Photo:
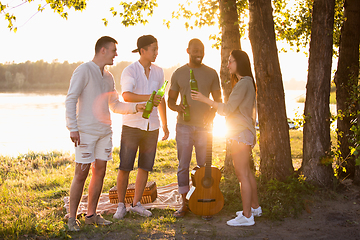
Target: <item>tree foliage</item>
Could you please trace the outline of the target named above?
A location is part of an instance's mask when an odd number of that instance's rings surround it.
[[[289,45],[291,50],[294,50],[298,52],[303,48],[307,48],[309,44],[310,40],[312,23],[313,0],[297,0],[291,5],[288,0],[273,0],[274,10],[275,14],[274,15],[275,28],[277,35],[277,40],[285,40]],[[334,24],[333,39],[333,43],[335,47],[339,46],[341,31],[340,32],[344,19],[344,12],[343,8],[344,0],[336,0],[335,5]],[[287,51],[284,47],[281,51]],[[334,56],[337,52],[334,50]]]
[[[34,13],[34,15],[43,11],[46,9],[51,9],[55,12],[59,14],[62,18],[67,19],[68,15],[68,10],[73,9],[76,11],[80,11],[85,10],[88,0],[23,0],[20,4],[16,5],[11,5],[0,0],[0,16],[3,15],[5,20],[8,21],[8,28],[12,31],[16,32],[17,28],[15,24],[17,18],[14,12],[14,9],[25,6],[38,4],[37,12]],[[118,16],[122,19],[122,24],[125,26],[130,26],[138,24],[145,24],[148,22],[144,15],[145,14],[148,16],[152,16],[154,8],[158,6],[156,0],[139,0],[134,2],[125,2],[121,1],[119,4],[119,7],[112,7],[108,10],[112,13],[113,17]],[[105,26],[108,24],[108,20],[106,18],[102,18]]]
[[[220,31],[209,36],[209,40],[210,38],[216,42],[212,46],[219,50],[221,43],[221,30],[222,20],[220,16],[219,4],[219,0],[197,0],[197,8],[193,8],[194,5],[192,0],[186,0],[185,4],[179,4],[179,10],[172,12],[172,18],[178,19],[182,18],[186,19],[185,28],[188,29],[200,28],[204,26],[212,26],[217,25]],[[248,0],[236,0],[237,9],[239,18],[237,22],[233,24],[238,24],[240,33],[240,36],[244,36],[247,28],[247,23],[243,20],[248,17]],[[170,20],[164,22],[170,28]]]
[[[139,0],[134,3],[130,2],[131,3],[122,2],[121,1],[119,5],[121,9],[122,6],[122,11],[117,10],[113,6],[110,10],[113,16],[114,17],[118,15],[119,17],[123,19],[122,24],[127,27],[128,26],[133,26],[139,23],[145,25],[149,21],[145,18],[143,13],[146,13],[147,16],[152,16],[154,8],[158,6],[156,0]],[[108,20],[104,18],[103,20],[106,27],[107,23],[108,25]]]
[[[178,19],[181,17],[189,20],[185,22],[186,29],[193,29],[194,27],[211,26],[216,24],[219,17],[219,1],[209,0],[199,0],[196,11],[193,11],[187,8],[192,5],[193,1],[187,0],[185,4],[179,4],[179,10],[172,13],[172,17]],[[194,19],[194,21],[189,21]]]
[[[285,40],[289,45],[289,49],[299,52],[302,49],[308,47],[310,40],[313,4],[313,0],[299,0],[295,1],[283,0],[272,0],[275,29],[277,40]],[[194,5],[192,0],[188,0],[183,4],[179,4],[179,10],[172,12],[172,17],[177,19],[181,17],[187,20],[185,24],[186,29],[192,29],[195,27],[210,26],[218,24],[220,29],[221,21],[219,13],[219,0],[201,0],[197,1],[197,8],[191,7]],[[333,35],[335,48],[339,46],[340,36],[340,30],[344,20],[343,9],[344,0],[336,0],[334,22],[334,31]],[[248,0],[237,0],[238,13],[239,17],[239,28],[241,36],[244,36],[248,28],[247,20],[248,18]],[[216,41],[213,46],[219,49],[221,40],[221,29],[218,34],[212,34],[209,38]],[[165,24],[170,28],[170,21],[166,21]],[[287,51],[287,49],[283,47],[282,51]],[[333,54],[337,54],[335,50]]]
[[[37,13],[41,12],[47,8],[51,9],[67,20],[68,14],[67,10],[72,9],[76,11],[81,11],[85,9],[87,0],[47,0],[43,1],[43,0],[39,1],[31,0],[23,0],[20,4],[16,5],[10,5],[1,1],[0,2],[0,15],[4,15],[5,20],[8,21],[8,27],[10,30],[17,31],[17,27],[14,25],[16,20],[16,16],[13,12],[14,9],[22,6],[28,4],[37,4],[37,2],[41,2],[38,5]]]

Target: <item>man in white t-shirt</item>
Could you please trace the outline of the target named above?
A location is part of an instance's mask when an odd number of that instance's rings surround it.
[[[167,126],[166,109],[165,99],[157,94],[154,99],[154,107],[150,115],[149,119],[144,119],[141,113],[123,116],[123,122],[120,149],[120,162],[117,181],[117,190],[119,202],[117,210],[113,217],[117,219],[123,219],[127,212],[124,203],[128,182],[130,172],[133,168],[136,155],[139,148],[137,179],[136,177],[134,198],[130,211],[134,212],[142,216],[148,217],[152,215],[150,211],[145,209],[140,203],[148,178],[148,172],[152,170],[154,163],[160,124],[158,113],[160,114],[161,121],[164,134],[162,140],[166,140],[170,134]],[[139,52],[141,58],[124,69],[121,78],[121,82],[122,96],[126,102],[138,102],[142,103],[148,100],[152,92],[160,89],[164,82],[164,74],[161,68],[153,64],[158,54],[158,44],[156,38],[151,35],[145,35],[138,38],[137,47],[133,52]]]
[[[70,81],[70,85],[65,103],[66,111],[66,125],[70,132],[70,137],[75,146],[75,160],[76,164],[74,177],[70,189],[70,199],[68,227],[70,231],[80,231],[80,222],[76,219],[78,206],[82,196],[84,185],[88,175],[91,165],[92,167],[92,175],[89,187],[87,215],[85,217],[85,224],[110,225],[111,221],[105,220],[101,215],[96,213],[97,204],[102,190],[104,177],[106,172],[107,161],[112,159],[112,137],[111,122],[109,108],[114,112],[124,114],[134,114],[144,109],[144,104],[126,103],[119,102],[118,94],[115,89],[115,85],[113,77],[105,68],[106,65],[113,65],[113,60],[117,55],[116,40],[107,36],[99,38],[95,46],[95,55],[92,61],[80,65],[74,72]]]

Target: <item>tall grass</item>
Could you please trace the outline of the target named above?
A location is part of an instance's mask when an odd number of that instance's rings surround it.
[[[63,198],[68,195],[74,171],[74,156],[59,152],[41,153],[30,152],[16,157],[0,156],[0,238],[9,239],[14,239],[40,236],[45,238],[56,237],[66,238],[71,237],[72,233],[67,232],[66,223],[64,219],[65,212]],[[259,179],[259,197],[265,213],[271,220],[286,216],[285,211],[295,216],[303,209],[303,199],[312,191],[301,178],[294,177],[283,183],[276,182],[262,183]],[[153,219],[134,218],[136,222],[130,223],[123,220],[110,226],[107,230],[85,226],[82,231],[122,231],[127,228],[131,230],[129,237],[136,238],[138,233],[153,231],[166,232],[170,225],[179,222],[186,225],[186,221],[176,220],[172,215],[173,210],[153,210]],[[154,167],[154,171],[149,174],[149,180],[155,180],[158,186],[163,186],[173,182],[177,182],[176,174],[178,165],[176,145],[175,140],[159,141]],[[225,198],[225,206],[221,214],[227,214],[234,209],[241,209],[239,186],[235,174],[224,174],[220,186]],[[117,171],[119,163],[119,148],[114,148],[113,160],[108,163],[107,173],[105,178],[103,192],[108,192],[110,188],[116,185]],[[213,149],[213,164],[219,168],[224,165],[225,153],[225,138],[214,138]],[[299,160],[302,154],[301,131],[290,131],[293,158]],[[254,150],[254,156],[255,165],[259,167],[259,150],[258,145]],[[135,182],[137,171],[132,171],[130,175],[129,183]],[[85,185],[84,193],[87,194],[89,182],[89,177]],[[191,168],[196,166],[194,152]],[[135,163],[135,170],[137,169],[137,163]],[[79,219],[83,222],[83,218]]]
[[[65,156],[57,152],[43,154],[30,152],[24,155],[20,155],[16,158],[11,158],[4,156],[0,156],[0,237],[14,239],[27,234],[35,234],[43,236],[61,236],[64,232],[64,224],[62,220],[63,212],[62,208],[63,204],[62,198],[67,195],[72,176],[70,170],[73,161],[69,156]]]

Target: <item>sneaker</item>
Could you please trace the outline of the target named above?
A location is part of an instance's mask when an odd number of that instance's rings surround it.
[[[251,213],[252,213],[254,217],[258,217],[262,216],[262,210],[260,205],[258,208],[254,209],[251,207]],[[242,216],[243,211],[237,211],[236,214],[237,216],[241,214]]]
[[[250,218],[248,218],[246,217],[241,214],[235,218],[231,220],[227,221],[227,225],[232,226],[251,226],[255,224],[254,217],[252,214]]]
[[[118,219],[123,219],[127,213],[127,211],[124,203],[120,202],[119,201],[118,206],[116,212],[113,216],[113,218]]]
[[[68,221],[68,225],[69,231],[80,231],[80,221],[78,219],[74,218],[69,218]]]
[[[147,210],[142,206],[140,202],[138,202],[135,206],[131,206],[130,209],[131,212],[134,212],[144,217],[148,217],[152,216],[152,213],[148,210]]]
[[[85,224],[89,224],[106,225],[110,225],[112,222],[105,219],[99,214],[94,214],[91,218],[85,217]]]

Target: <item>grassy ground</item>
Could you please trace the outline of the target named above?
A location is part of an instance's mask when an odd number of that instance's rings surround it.
[[[13,158],[0,155],[0,238],[10,239],[25,238],[49,238],[54,237],[69,238],[75,234],[67,231],[66,223],[63,218],[65,214],[63,197],[68,196],[74,170],[73,156],[57,152],[45,153],[30,153]],[[314,189],[301,178],[292,177],[284,183],[273,181],[265,184],[259,181],[259,195],[265,216],[271,219],[277,219],[289,216],[295,216],[304,209],[303,199],[313,194]],[[131,215],[127,221],[122,220],[106,228],[87,226],[83,227],[83,232],[101,235],[109,231],[120,231],[127,233],[129,238],[135,239],[142,234],[152,232],[171,235],[171,224],[180,224],[179,230],[186,232],[186,227],[180,228],[188,224],[186,219],[175,219],[172,215],[173,209],[167,210],[153,210],[154,217],[147,219]],[[158,143],[158,150],[153,172],[149,176],[149,180],[155,180],[158,186],[163,186],[176,181],[177,161],[176,143],[174,139]],[[222,178],[220,186],[225,198],[225,205],[223,210],[219,213],[220,217],[227,214],[235,208],[241,209],[239,186],[235,176],[228,174]],[[113,153],[114,160],[109,162],[105,180],[103,192],[107,192],[116,184],[117,168],[119,163],[118,148]],[[290,131],[293,161],[296,169],[300,167],[302,154],[302,131]],[[225,138],[215,138],[213,146],[213,164],[219,168],[224,165],[225,153]],[[254,150],[255,165],[259,167],[259,149],[258,144]],[[130,174],[130,183],[135,182],[136,170]],[[84,187],[87,194],[89,179]],[[194,154],[191,168],[195,167]],[[105,217],[111,220],[111,215]],[[216,235],[215,231],[210,233]]]

